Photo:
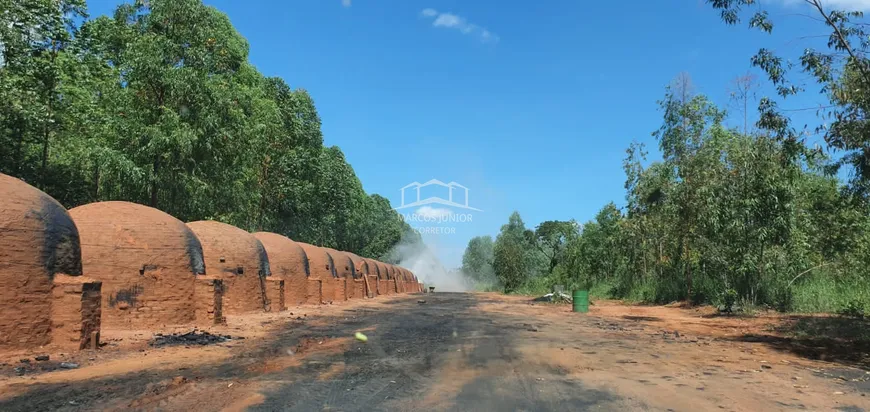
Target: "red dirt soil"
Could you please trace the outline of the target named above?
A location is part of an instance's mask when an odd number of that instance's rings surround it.
[[[11,400],[11,410],[21,410],[32,402],[75,409],[104,410],[242,410],[246,408],[308,410],[674,410],[766,411],[771,410],[861,410],[870,407],[864,370],[853,376],[847,362],[810,359],[767,342],[741,340],[748,335],[782,336],[777,330],[788,323],[790,316],[765,313],[754,317],[720,317],[709,308],[684,309],[676,306],[628,306],[612,301],[595,301],[588,314],[571,313],[570,305],[535,303],[522,296],[438,293],[425,296],[426,304],[419,304],[419,297],[403,295],[371,300],[358,300],[334,306],[305,307],[289,313],[254,313],[231,318],[227,325],[208,328],[209,332],[247,338],[205,347],[147,347],[152,331],[110,333],[106,348],[70,356],[51,352],[51,358],[82,363],[81,369],[0,378],[0,404]],[[366,344],[352,339],[355,330],[370,336]],[[17,357],[0,356],[0,362],[17,362]]]

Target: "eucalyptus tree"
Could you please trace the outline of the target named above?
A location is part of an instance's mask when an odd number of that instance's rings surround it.
[[[476,282],[493,282],[495,277],[493,269],[494,249],[494,242],[491,236],[478,236],[470,239],[462,258],[462,272]]]
[[[533,262],[530,253],[533,247],[530,242],[525,225],[519,213],[515,211],[510,216],[507,224],[503,225],[493,247],[493,269],[497,278],[504,287],[505,292],[511,292],[522,286],[532,273],[533,269]]]
[[[818,92],[830,101],[830,105],[820,107],[817,112],[822,121],[814,131],[822,133],[828,146],[844,155],[837,161],[837,166],[848,165],[852,168],[851,190],[865,199],[870,193],[870,136],[866,115],[870,102],[870,60],[867,55],[870,50],[870,37],[863,11],[848,8],[847,4],[817,0],[800,0],[796,5],[804,8],[807,16],[826,32],[826,42],[807,46],[800,56],[793,56],[800,64],[793,65],[789,56],[782,56],[769,48],[761,47],[751,59],[753,65],[763,70],[782,99],[801,92],[807,88],[801,83],[808,77],[816,82]],[[714,9],[719,11],[723,22],[732,26],[746,20],[749,27],[771,34],[776,25],[768,10],[769,5],[760,3],[756,0],[706,0]],[[760,115],[759,127],[770,131],[781,138],[795,140],[799,136],[773,99],[764,97],[759,104]]]

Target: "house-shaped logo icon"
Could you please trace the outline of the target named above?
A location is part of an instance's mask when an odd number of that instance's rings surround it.
[[[436,204],[477,211],[482,210],[475,208],[469,206],[469,189],[462,185],[456,182],[445,183],[436,179],[433,179],[425,183],[414,182],[405,186],[401,190],[401,205],[395,209],[401,209],[422,206],[432,204]],[[448,198],[446,199],[436,196],[431,196],[421,200],[421,188],[433,185],[444,187],[448,189]],[[460,189],[464,191],[464,203],[460,203],[454,202],[454,189]],[[406,191],[413,188],[416,196],[412,199],[406,199]]]

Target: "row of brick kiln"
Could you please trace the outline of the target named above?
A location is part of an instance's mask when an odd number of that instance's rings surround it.
[[[183,222],[159,210],[128,202],[98,202],[68,210],[48,195],[14,177],[0,174],[0,345],[0,349],[28,349],[50,344],[66,348],[97,347],[101,327],[136,330],[181,325],[211,325],[225,322],[227,316],[258,312],[282,311],[290,305],[321,304],[379,295],[422,291],[422,286],[413,273],[404,268],[337,250],[294,241],[279,234],[261,232],[252,234],[233,226],[213,221]]]

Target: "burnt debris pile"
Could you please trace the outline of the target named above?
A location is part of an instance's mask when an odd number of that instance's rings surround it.
[[[231,335],[225,335],[213,334],[206,331],[195,330],[185,333],[161,334],[155,334],[149,346],[156,347],[179,345],[201,345],[201,346],[220,343],[234,339]]]

